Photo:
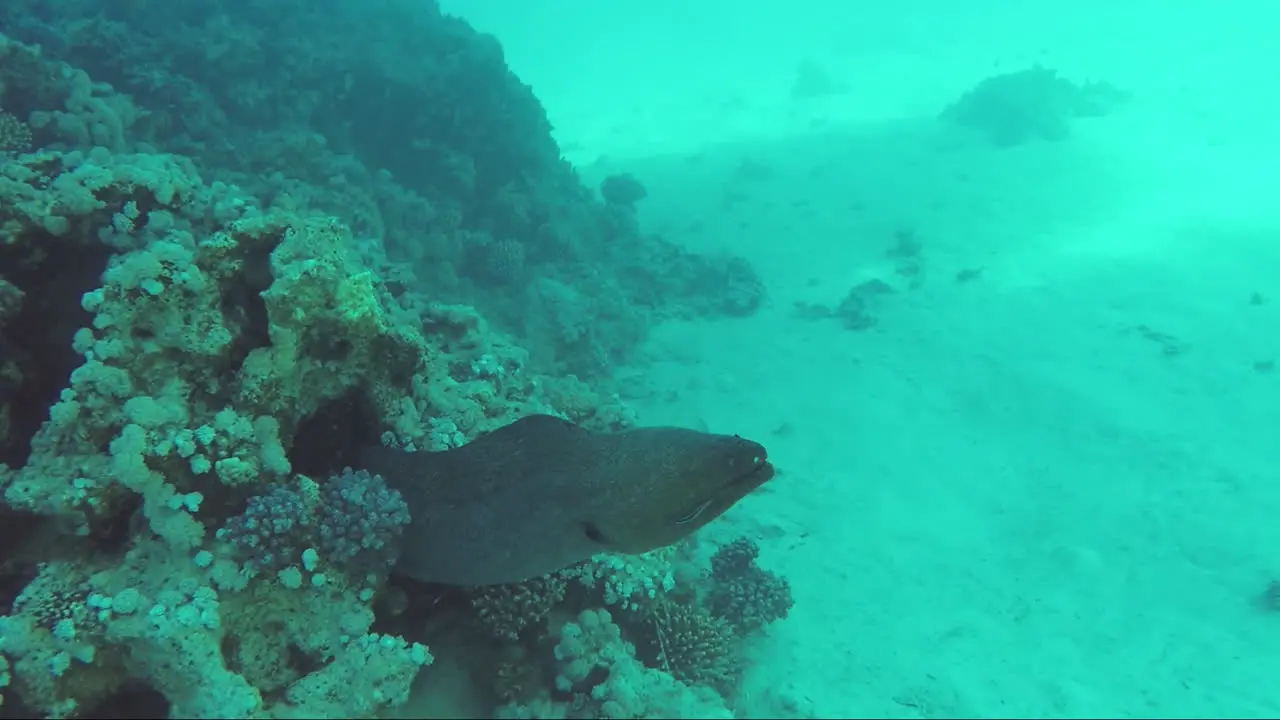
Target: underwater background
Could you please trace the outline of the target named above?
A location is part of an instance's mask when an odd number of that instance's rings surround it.
[[[0,717],[808,718],[853,717],[1274,717],[1280,714],[1280,128],[1280,69],[1273,46],[1280,9],[1248,2],[902,3],[526,0],[5,0],[0,14]],[[734,434],[764,445],[775,476],[743,497],[686,496],[716,472],[663,445],[630,450],[571,473],[594,443],[524,435],[531,415],[553,415],[624,447],[646,427],[685,427],[696,445]],[[485,571],[483,550],[537,552],[569,535],[601,546],[582,560],[514,582],[469,586],[406,568],[450,563]],[[453,494],[436,504],[361,462],[376,443],[448,469],[418,479]],[[452,511],[484,532],[448,536]],[[645,553],[619,537],[664,537]]]

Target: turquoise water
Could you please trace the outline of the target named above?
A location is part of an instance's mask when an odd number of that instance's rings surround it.
[[[8,1],[0,12],[0,654],[0,717],[1273,717],[1280,713],[1280,503],[1276,475],[1280,152],[1272,8],[1242,4],[896,5],[455,0],[204,0],[182,4]]]

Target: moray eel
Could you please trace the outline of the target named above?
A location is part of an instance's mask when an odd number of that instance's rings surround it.
[[[395,571],[410,578],[433,583],[473,586],[519,582],[567,567],[603,551],[638,554],[679,541],[711,521],[775,474],[762,445],[741,438],[670,427],[638,428],[616,433],[597,433],[550,415],[531,415],[479,437],[464,446],[440,452],[409,452],[383,447],[365,448],[360,463],[403,494],[412,518]]]

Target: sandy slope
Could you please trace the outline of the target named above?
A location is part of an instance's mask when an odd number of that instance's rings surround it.
[[[505,41],[514,65],[547,103],[564,145],[589,178],[626,169],[650,185],[644,222],[699,249],[733,248],[758,262],[770,287],[772,307],[753,319],[668,326],[657,332],[634,388],[644,420],[739,432],[766,441],[784,474],[769,491],[746,501],[711,533],[757,532],[766,563],[792,579],[798,605],[767,641],[741,712],[895,716],[1272,715],[1279,713],[1280,615],[1260,613],[1251,601],[1280,570],[1279,372],[1258,372],[1254,364],[1280,359],[1280,207],[1280,144],[1271,124],[1280,99],[1246,21],[1185,3],[1181,32],[1157,33],[1141,2],[1101,15],[1072,4],[1075,16],[1034,25],[1032,9],[979,23],[936,13],[879,19],[741,11],[717,46],[708,40],[718,4],[695,18],[666,3],[527,3],[516,17],[510,4],[452,2]],[[1122,116],[1080,127],[1070,142],[998,152],[963,144],[920,118],[987,73],[1037,59],[1072,73],[1098,73],[1140,91],[1139,101]],[[852,284],[874,276],[901,286],[878,307],[879,325],[861,333],[794,316],[794,302],[837,303]],[[786,97],[795,65],[808,56],[832,68],[844,92],[805,104]],[[923,285],[909,290],[883,253],[904,227],[922,239]],[[567,29],[521,32],[540,14],[548,24],[558,11],[574,18]],[[958,284],[955,274],[981,267],[979,280]],[[733,175],[745,158],[760,172]]]
[[[651,396],[640,402],[647,421],[702,425],[764,438],[786,472],[772,492],[747,502],[731,521],[765,537],[766,560],[793,580],[797,593],[796,615],[776,631],[758,675],[761,714],[767,714],[771,695],[822,715],[1265,715],[1280,711],[1274,670],[1280,647],[1280,623],[1249,604],[1276,569],[1280,536],[1274,429],[1280,419],[1280,385],[1252,365],[1277,355],[1277,305],[1251,305],[1251,292],[1271,293],[1280,268],[1277,220],[1248,216],[1244,203],[1188,203],[1177,183],[1124,194],[1126,203],[1097,213],[1039,211],[1014,176],[1004,190],[972,180],[963,192],[1018,198],[1002,211],[969,202],[919,224],[927,278],[922,287],[885,298],[877,328],[855,334],[830,321],[797,320],[791,301],[834,302],[853,279],[872,275],[898,281],[880,255],[890,242],[874,209],[793,218],[784,231],[733,208],[737,247],[766,260],[775,307],[751,320],[666,327],[652,343]],[[1032,159],[984,157],[986,183]],[[955,268],[985,266],[977,282],[955,283]],[[685,204],[696,204],[697,187],[672,188]]]

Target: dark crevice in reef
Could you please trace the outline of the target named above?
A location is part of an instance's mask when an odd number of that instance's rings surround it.
[[[370,632],[402,636],[408,640],[430,645],[433,635],[446,630],[453,631],[464,627],[472,609],[464,588],[420,581],[392,573],[385,591],[380,594],[373,607],[375,619]]]
[[[102,553],[115,554],[122,552],[128,544],[132,535],[136,532],[137,514],[142,509],[143,501],[142,497],[134,493],[127,493],[117,502],[109,505],[109,511],[101,513],[90,513],[89,518],[89,538],[93,541],[95,549]]]
[[[294,472],[318,479],[339,472],[346,467],[359,468],[359,451],[362,446],[379,442],[379,424],[376,410],[362,390],[352,389],[343,395],[324,404],[313,414],[298,425],[288,456]]]
[[[24,541],[33,536],[43,519],[29,513],[6,510],[0,512],[0,615],[11,614],[14,603],[18,596],[38,572],[37,564],[30,558],[24,558],[22,551]]]
[[[6,693],[4,704],[0,704],[0,720],[27,720],[33,718],[45,717],[25,704],[17,693],[11,692]]]
[[[321,658],[309,653],[294,643],[289,643],[287,650],[287,664],[300,676],[304,676],[321,669],[326,665]]]
[[[87,720],[109,719],[124,720],[170,717],[170,705],[166,698],[157,690],[145,684],[134,682],[123,687],[96,705],[78,716]]]
[[[91,317],[80,305],[82,295],[100,285],[110,252],[108,248],[95,244],[86,245],[50,235],[27,236],[24,242],[0,246],[0,281],[21,293],[16,310],[8,316],[0,316],[0,462],[14,468],[24,466],[31,452],[30,442],[48,416],[48,410],[69,383],[70,374],[83,360],[71,347],[76,330],[89,325]]]
[[[264,248],[262,252],[250,253],[245,257],[241,281],[234,284],[224,284],[222,291],[221,309],[228,324],[239,328],[239,333],[233,333],[235,339],[228,355],[228,367],[224,369],[229,376],[239,371],[248,355],[254,350],[270,345],[268,308],[261,295],[273,282],[270,264],[270,248]]]

